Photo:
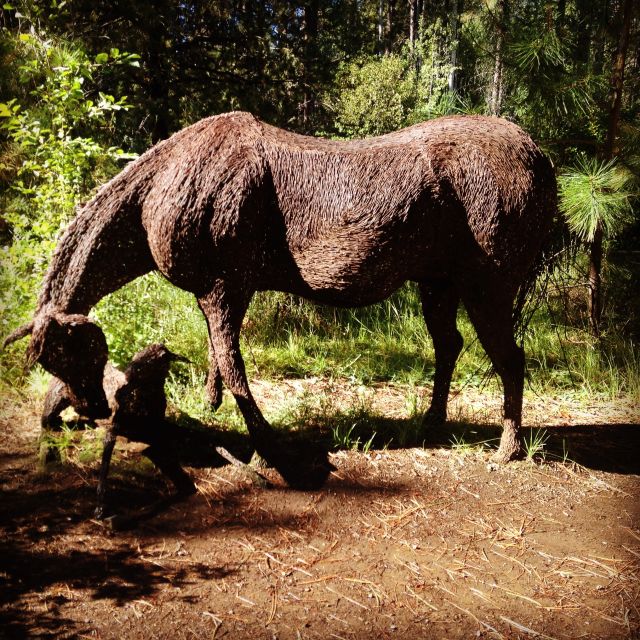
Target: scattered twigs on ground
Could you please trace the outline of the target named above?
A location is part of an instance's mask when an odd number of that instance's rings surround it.
[[[252,467],[242,462],[221,446],[217,446],[216,449],[217,453],[230,463],[243,471],[253,483],[255,485],[262,488],[271,488],[274,486],[266,478]]]

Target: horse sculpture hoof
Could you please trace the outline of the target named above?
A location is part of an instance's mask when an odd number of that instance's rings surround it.
[[[269,452],[264,452],[264,457],[268,464],[272,465],[291,488],[299,490],[318,490],[323,486],[329,475],[336,467],[329,461],[326,448],[308,443],[292,443],[284,446],[279,452],[273,449]]]
[[[505,464],[519,458],[521,453],[521,449],[520,445],[517,441],[514,446],[513,444],[505,447],[502,443],[499,448],[491,457],[491,461],[498,464]]]
[[[446,411],[440,411],[429,409],[424,415],[422,422],[423,427],[429,427],[440,426],[446,423],[447,417]]]
[[[185,482],[180,484],[182,485],[176,487],[177,491],[176,492],[176,497],[180,498],[184,498],[188,497],[197,493],[197,488],[193,482],[188,482],[190,483]]]

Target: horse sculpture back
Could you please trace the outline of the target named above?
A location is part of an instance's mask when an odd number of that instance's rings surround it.
[[[436,374],[428,421],[444,421],[452,372],[463,341],[456,328],[456,311],[461,300],[505,388],[504,427],[498,458],[506,461],[518,453],[525,357],[514,340],[513,303],[535,271],[556,210],[556,182],[551,164],[523,131],[505,120],[473,116],[441,118],[376,138],[342,143],[306,137],[274,128],[245,113],[229,113],[200,121],[152,148],[101,189],[82,210],[61,239],[43,287],[33,322],[8,339],[33,333],[28,353],[82,396],[88,411],[104,412],[104,402],[89,370],[106,360],[104,336],[85,316],[100,298],[145,272],[157,269],[175,285],[194,293],[208,322],[210,365],[207,387],[214,405],[219,405],[222,379],[236,398],[258,451],[277,466],[291,484],[318,485],[329,471],[325,456],[316,450],[294,462],[286,459],[250,393],[239,348],[240,325],[252,296],[258,290],[285,290],[325,304],[356,307],[382,300],[409,279],[419,283],[425,319],[436,350]]]

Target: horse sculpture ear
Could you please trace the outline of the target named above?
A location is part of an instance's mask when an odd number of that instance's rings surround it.
[[[49,326],[52,320],[51,316],[47,314],[44,318],[36,318],[32,323],[31,339],[26,352],[26,363],[27,367],[31,367],[39,360],[44,348],[45,342],[45,338],[47,337]]]
[[[10,344],[32,333],[34,325],[33,320],[27,324],[22,326],[15,330],[8,336],[4,340],[2,345],[2,349],[6,348]]]

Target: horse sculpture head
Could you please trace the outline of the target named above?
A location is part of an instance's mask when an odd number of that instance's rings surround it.
[[[111,414],[103,386],[103,376],[108,354],[108,349],[105,337],[100,328],[85,316],[78,314],[50,313],[43,311],[36,315],[33,321],[15,331],[5,340],[4,346],[31,333],[31,339],[27,352],[27,365],[39,363],[50,373],[66,383],[73,397],[73,405],[78,412],[91,419],[106,418]]]

